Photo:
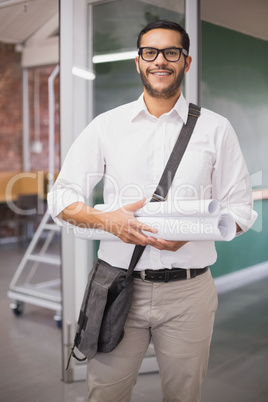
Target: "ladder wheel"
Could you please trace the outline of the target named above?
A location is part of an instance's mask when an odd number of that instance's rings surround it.
[[[22,315],[22,314],[24,311],[24,302],[18,301],[14,301],[14,302],[10,304],[10,308],[11,308],[14,314],[14,315],[18,316]]]

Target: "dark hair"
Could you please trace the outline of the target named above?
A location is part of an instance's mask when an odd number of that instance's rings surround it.
[[[160,20],[158,21],[154,21],[149,23],[143,28],[139,34],[137,41],[137,48],[141,47],[140,46],[141,40],[143,35],[151,30],[156,29],[161,29],[174,30],[180,33],[181,35],[183,48],[189,53],[190,41],[189,37],[186,31],[178,24],[176,22],[164,20]]]

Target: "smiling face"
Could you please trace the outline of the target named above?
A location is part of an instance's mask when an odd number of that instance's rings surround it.
[[[185,72],[189,71],[191,60],[190,56],[185,59],[183,53],[177,62],[170,62],[166,60],[161,52],[160,52],[157,58],[151,62],[144,61],[140,56],[136,58],[136,64],[137,70],[141,77],[144,87],[145,92],[150,96],[156,98],[169,99],[180,95],[182,80]],[[142,36],[140,47],[151,47],[159,49],[178,47],[182,47],[181,40],[181,34],[177,31],[166,29],[153,29]]]

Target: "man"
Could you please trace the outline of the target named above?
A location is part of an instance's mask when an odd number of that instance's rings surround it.
[[[144,85],[144,94],[136,101],[105,113],[94,119],[73,144],[67,156],[54,188],[48,197],[51,214],[57,222],[69,221],[78,225],[103,229],[117,236],[117,241],[101,241],[98,257],[115,266],[127,269],[135,245],[147,246],[135,270],[134,298],[125,328],[125,337],[113,352],[106,354],[98,353],[95,358],[88,362],[88,379],[89,401],[104,402],[130,402],[132,389],[135,384],[139,368],[152,338],[160,373],[163,397],[164,402],[196,402],[200,400],[201,385],[206,373],[215,312],[217,308],[217,297],[213,280],[209,269],[203,269],[217,261],[214,241],[170,241],[155,238],[153,228],[138,221],[134,216],[134,212],[143,206],[146,198],[151,196],[157,185],[181,128],[187,121],[188,105],[181,92],[181,85],[184,74],[189,71],[192,59],[189,55],[189,38],[184,29],[174,22],[159,21],[148,24],[141,32],[138,39],[138,55],[136,59],[136,67]],[[169,200],[176,196],[182,199],[215,199],[219,201],[222,209],[231,213],[237,224],[237,230],[241,232],[249,229],[255,219],[252,203],[248,172],[234,130],[226,119],[214,113],[202,108],[190,142],[170,188]],[[94,187],[104,176],[104,202],[122,204],[122,199],[136,200],[112,212],[100,212],[84,203]],[[163,268],[174,269],[183,268],[183,279],[164,282],[160,280],[141,280],[140,271],[154,270],[156,277]],[[196,277],[192,278],[190,269],[196,269]]]

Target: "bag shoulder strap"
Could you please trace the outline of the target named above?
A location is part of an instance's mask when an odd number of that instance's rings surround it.
[[[165,168],[158,185],[152,197],[151,202],[158,201],[165,201],[170,186],[172,182],[185,151],[189,142],[197,120],[200,115],[200,107],[191,103],[190,102],[187,121],[185,125],[183,125],[182,129],[179,135],[169,158]]]
[[[169,158],[162,175],[158,185],[155,191],[152,196],[151,202],[161,202],[166,200],[168,192],[172,182],[185,151],[189,142],[201,110],[200,106],[190,103],[189,105],[187,122],[183,126]],[[134,249],[128,269],[128,276],[131,275],[143,253],[146,246],[136,245]]]

